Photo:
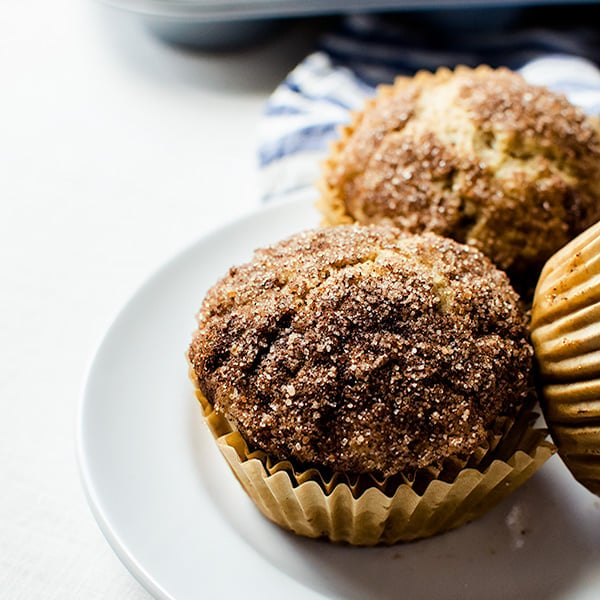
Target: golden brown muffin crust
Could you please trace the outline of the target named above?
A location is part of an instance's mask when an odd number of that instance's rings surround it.
[[[600,135],[590,119],[560,95],[527,83],[521,76],[506,69],[462,68],[453,72],[443,69],[434,75],[422,72],[413,78],[400,78],[393,87],[386,87],[358,113],[325,163],[320,206],[329,224],[357,221],[366,224],[392,224],[412,233],[431,231],[477,247],[515,278],[529,276],[534,280],[544,261],[561,246],[600,217]]]
[[[530,391],[531,348],[527,340],[526,320],[505,274],[495,269],[479,251],[434,235],[400,236],[393,228],[342,226],[301,233],[266,249],[258,250],[250,263],[234,268],[208,292],[198,315],[198,328],[188,353],[205,397],[238,428],[250,445],[278,459],[289,459],[351,473],[376,472],[384,475],[440,463],[450,455],[466,455],[486,440],[488,426],[498,415],[512,413]]]

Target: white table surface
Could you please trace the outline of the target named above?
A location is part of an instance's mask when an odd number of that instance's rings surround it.
[[[93,519],[80,486],[74,450],[75,419],[84,373],[96,346],[113,316],[137,287],[158,265],[202,234],[257,205],[256,128],[262,106],[272,89],[311,47],[310,25],[295,26],[282,36],[240,52],[213,54],[174,48],[155,39],[135,18],[85,0],[56,0],[52,2],[3,2],[0,18],[0,362],[0,598],[15,599],[141,599],[150,597],[114,556]]]

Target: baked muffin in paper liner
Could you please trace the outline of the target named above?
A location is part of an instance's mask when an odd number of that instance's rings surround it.
[[[452,71],[442,67],[434,73],[421,71],[411,77],[401,76],[391,85],[379,86],[376,96],[366,102],[362,109],[353,113],[322,165],[322,174],[318,184],[321,196],[317,203],[327,225],[357,222],[364,224],[390,224],[412,233],[430,231],[477,247],[508,273],[517,289],[528,294],[547,258],[600,217],[600,137],[596,123],[563,96],[525,81],[522,76],[505,68],[493,69],[483,64],[475,68],[459,66]]]
[[[279,524],[302,535],[366,545],[427,537],[471,520],[495,504],[538,468],[553,450],[544,440],[546,432],[532,429],[531,403],[535,400],[531,370],[533,350],[529,342],[528,320],[507,277],[479,251],[433,234],[398,236],[398,230],[390,227],[337,226],[300,232],[271,246],[257,250],[250,262],[234,267],[208,291],[202,303],[188,353],[191,374],[208,421],[229,464],[262,513]]]
[[[536,289],[532,311],[532,335],[542,384],[544,413],[560,455],[577,480],[595,494],[600,495],[600,221],[580,235],[550,258],[543,269]]]
[[[203,414],[221,452],[243,488],[263,515],[283,528],[308,538],[326,538],[334,542],[343,542],[358,546],[389,544],[429,537],[460,526],[479,517],[496,505],[528,479],[554,452],[554,446],[547,441],[547,430],[534,427],[537,416],[529,406],[523,408],[515,419],[499,418],[493,427],[494,433],[488,445],[482,446],[466,459],[455,458],[447,461],[441,470],[422,469],[416,472],[379,479],[371,475],[356,475],[330,472],[314,467],[303,468],[288,461],[274,461],[262,451],[252,451],[238,431],[220,414],[215,411],[200,390],[194,370],[189,370]]]

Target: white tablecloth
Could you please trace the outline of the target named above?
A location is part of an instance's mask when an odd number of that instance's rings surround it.
[[[214,55],[177,49],[159,42],[129,15],[82,0],[56,0],[52,2],[3,2],[0,20],[0,474],[0,597],[10,599],[140,599],[149,597],[116,558],[95,524],[81,490],[75,458],[74,434],[77,405],[86,367],[100,338],[115,313],[145,277],[172,254],[211,228],[256,205],[255,130],[263,103],[275,86],[311,47],[305,26],[247,51]]]
[[[0,15],[0,594],[2,600],[146,599],[150,597],[119,562],[98,528],[87,505],[78,476],[74,442],[78,402],[88,363],[112,318],[143,280],[175,252],[234,216],[253,209],[266,189],[257,167],[258,128],[264,103],[279,83],[313,48],[312,23],[297,24],[284,34],[244,51],[212,54],[172,47],[151,36],[135,17],[87,0],[56,0],[52,2],[4,1]],[[574,562],[587,555],[585,584],[596,595],[598,577],[596,549],[579,530],[597,531],[599,503],[585,496],[586,518],[571,538],[551,544],[549,557],[564,549],[566,559],[559,576],[569,575]],[[559,514],[562,504],[544,514]]]

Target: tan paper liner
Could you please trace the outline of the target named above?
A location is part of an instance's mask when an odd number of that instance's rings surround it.
[[[233,428],[224,417],[216,412],[198,388],[196,378],[190,373],[206,421],[221,451],[243,488],[265,516],[285,529],[310,538],[327,538],[332,541],[364,546],[394,543],[428,537],[457,527],[482,515],[522,484],[554,453],[555,447],[546,440],[548,431],[531,426],[537,415],[528,410],[523,411],[516,421],[501,420],[498,426],[504,435],[496,435],[489,447],[474,455],[478,468],[452,463],[441,472],[422,471],[411,477],[397,476],[382,480],[363,475],[353,477],[338,473],[326,474],[315,468],[299,471],[288,461],[273,462],[263,451],[251,451],[238,431]],[[441,480],[450,474],[450,481]]]
[[[581,234],[550,258],[542,271],[536,289],[532,311],[532,336],[542,382],[542,407],[553,438],[557,445],[561,457],[576,479],[591,491],[600,496],[600,222]]]

